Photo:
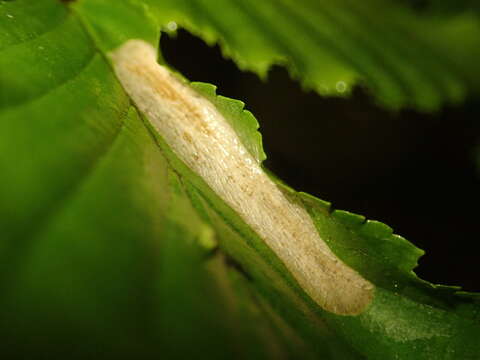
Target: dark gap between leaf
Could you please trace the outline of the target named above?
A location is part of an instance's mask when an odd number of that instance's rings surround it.
[[[427,251],[416,271],[419,276],[434,283],[461,285],[468,291],[480,290],[480,280],[477,275],[477,205],[480,201],[479,184],[474,162],[473,149],[478,142],[480,105],[471,101],[463,106],[446,108],[437,114],[424,114],[409,110],[396,113],[377,107],[364,89],[356,88],[350,99],[320,97],[316,93],[303,91],[297,82],[291,80],[286,70],[279,67],[272,67],[267,82],[263,82],[253,73],[241,72],[232,61],[223,59],[218,46],[210,47],[184,30],[179,30],[176,38],[162,36],[161,48],[165,60],[192,81],[203,81],[217,85],[219,94],[244,101],[260,122],[265,149],[270,158],[266,161],[267,167],[293,187],[332,202],[335,209],[345,209],[384,222],[393,227],[394,231]]]
[[[245,279],[249,281],[253,281],[253,279],[251,275],[247,272],[241,264],[231,257],[226,254],[224,256],[224,261],[227,266],[234,269],[243,276],[244,276]]]

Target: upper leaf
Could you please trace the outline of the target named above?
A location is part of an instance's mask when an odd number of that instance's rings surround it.
[[[475,62],[479,54],[480,23],[477,17],[465,10],[454,17],[443,17],[437,14],[417,13],[402,4],[388,0],[369,0],[360,2],[350,0],[330,1],[300,0],[267,0],[263,1],[247,0],[146,0],[162,19],[176,21],[211,44],[219,42],[226,56],[232,57],[241,69],[253,71],[264,77],[272,64],[285,64],[294,78],[298,78],[306,88],[315,90],[322,95],[348,95],[354,85],[359,84],[366,85],[380,103],[390,108],[413,107],[423,110],[435,110],[445,103],[458,103],[470,91],[477,93],[480,88],[480,74]]]

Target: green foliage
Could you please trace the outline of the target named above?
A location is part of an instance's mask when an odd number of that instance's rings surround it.
[[[294,78],[300,78],[305,87],[314,89],[323,95],[348,95],[354,85],[358,83],[366,85],[383,105],[394,108],[408,106],[426,110],[438,109],[445,102],[458,103],[469,90],[479,92],[479,76],[477,63],[480,33],[478,18],[470,12],[463,12],[454,17],[444,17],[432,14],[419,15],[393,1],[383,0],[356,1],[352,0],[326,1],[305,0],[301,1],[287,0],[264,1],[246,0],[170,0],[164,1],[148,0],[151,6],[161,14],[170,14],[172,8],[176,10],[170,16],[184,26],[210,43],[220,42],[226,55],[232,57],[242,69],[254,71],[264,77],[272,64],[286,64]]]
[[[412,272],[422,251],[397,235],[386,225],[343,211],[331,211],[329,204],[275,182],[294,201],[301,202],[309,212],[319,232],[337,256],[376,286],[375,301],[359,316],[337,316],[322,309],[308,297],[276,255],[248,225],[193,172],[173,152],[129,99],[114,74],[105,54],[129,39],[139,38],[158,46],[159,29],[173,20],[212,43],[219,42],[240,67],[264,76],[272,63],[286,64],[294,77],[323,94],[345,95],[359,82],[368,86],[381,104],[396,108],[407,105],[429,110],[463,99],[468,91],[478,91],[480,78],[476,64],[480,26],[475,13],[458,13],[454,16],[421,15],[387,1],[302,1],[80,0],[68,4],[50,0],[0,1],[0,285],[0,351],[8,358],[80,358],[104,357],[227,358],[234,352],[239,358],[424,359],[473,359],[480,354],[480,305],[478,297],[421,281]],[[256,121],[240,102],[216,95],[213,85],[192,83],[192,87],[212,102],[227,119],[251,154],[259,160],[265,159]]]

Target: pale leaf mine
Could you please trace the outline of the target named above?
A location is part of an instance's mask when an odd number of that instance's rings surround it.
[[[118,78],[136,105],[180,159],[204,180],[265,242],[283,262],[307,294],[326,310],[338,314],[351,315],[360,313],[373,299],[374,286],[335,256],[319,235],[310,217],[304,208],[289,200],[285,196],[263,171],[260,165],[245,148],[229,124],[211,103],[156,62],[156,51],[151,45],[140,40],[131,40],[110,54]]]

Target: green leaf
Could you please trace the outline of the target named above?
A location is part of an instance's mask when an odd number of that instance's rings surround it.
[[[476,63],[479,53],[480,19],[467,10],[451,17],[430,13],[416,13],[407,7],[390,0],[369,0],[360,2],[351,0],[329,1],[301,0],[269,0],[265,1],[245,0],[172,0],[166,1],[146,0],[163,18],[175,21],[206,40],[209,44],[220,43],[225,55],[234,59],[241,69],[253,71],[265,78],[270,67],[274,64],[286,65],[293,77],[300,80],[305,88],[314,90],[323,95],[347,96],[356,84],[366,85],[381,105],[396,109],[407,106],[426,111],[434,110],[446,103],[459,103],[469,91],[479,94],[480,76]]]
[[[84,0],[68,5],[49,0],[0,2],[0,69],[9,69],[0,73],[0,232],[0,328],[2,354],[7,358],[151,358],[227,358],[236,353],[239,358],[424,359],[473,359],[480,351],[480,299],[472,294],[456,293],[457,289],[431,285],[415,277],[412,270],[422,252],[382,224],[342,211],[332,211],[327,203],[293,190],[271,176],[284,195],[293,203],[306,209],[317,230],[335,256],[376,286],[373,302],[358,315],[338,315],[321,307],[301,286],[284,261],[244,219],[174,152],[149,116],[140,112],[114,73],[108,53],[133,37],[157,45],[157,29],[177,11],[183,11],[180,3],[161,14],[151,13],[142,1]],[[213,85],[194,83],[188,85],[221,113],[252,157],[259,162],[265,159],[257,122],[240,102],[216,95]],[[272,60],[266,56],[265,70]]]

